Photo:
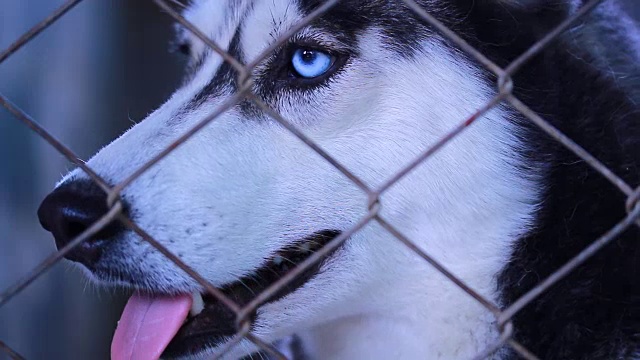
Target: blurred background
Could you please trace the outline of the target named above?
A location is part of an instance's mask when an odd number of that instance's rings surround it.
[[[183,61],[180,54],[170,54],[168,44],[173,34],[172,21],[152,1],[95,0],[83,2],[0,66],[0,92],[24,110],[83,159],[87,159],[102,146],[161,104],[178,85]],[[65,263],[59,263],[0,309],[0,339],[29,359],[107,359],[112,333],[124,303],[122,294],[93,288],[83,279],[80,271]],[[65,159],[0,106],[0,292],[24,276],[55,249],[52,237],[40,228],[36,215],[39,203],[71,165]],[[0,0],[0,49],[4,49],[27,30],[62,4],[64,0]],[[640,1],[624,0],[636,19],[640,19]],[[7,357],[0,351],[0,360]]]

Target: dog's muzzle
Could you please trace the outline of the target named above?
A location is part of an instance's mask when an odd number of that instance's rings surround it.
[[[150,290],[145,292],[138,291],[129,301],[114,337],[112,352],[113,359],[126,358],[131,354],[140,352],[141,359],[156,358],[160,355],[173,358],[196,353],[222,344],[236,333],[235,314],[212,295],[167,293]],[[46,197],[37,212],[42,226],[53,234],[57,248],[61,250],[108,212],[106,193],[90,180],[77,180],[62,184]],[[219,286],[222,292],[239,306],[246,306],[253,298],[340,234],[339,230],[321,230],[288,245],[271,255],[251,273],[233,282]],[[75,247],[64,256],[68,259],[82,264],[95,274],[100,268],[100,261],[126,232],[123,225],[114,220],[93,236]],[[297,290],[319,272],[324,260],[308,269],[269,298],[266,302],[276,301]],[[130,277],[127,281],[134,288],[145,288],[146,280],[139,275]],[[147,315],[155,311],[163,320],[159,323]],[[154,340],[147,343],[131,342],[136,338],[145,338]],[[123,269],[108,268],[110,272],[123,275]],[[255,311],[250,318],[252,324],[256,319]],[[146,332],[148,336],[137,336],[137,332]],[[324,261],[332,254],[327,254]],[[125,204],[124,209],[130,208]]]

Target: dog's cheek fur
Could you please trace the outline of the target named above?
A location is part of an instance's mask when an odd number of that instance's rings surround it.
[[[537,179],[517,170],[519,159],[514,155],[519,145],[517,133],[503,118],[509,114],[497,109],[489,114],[392,188],[382,196],[382,215],[469,284],[486,296],[494,298],[493,276],[507,260],[512,240],[528,230],[537,199]],[[361,57],[350,71],[327,90],[326,116],[318,115],[318,125],[308,129],[338,160],[374,187],[390,177],[480,107],[490,96],[489,88],[481,81],[475,69],[458,60],[452,60],[450,52],[437,44],[425,44],[424,53],[413,59],[403,59],[383,51],[378,33],[373,31],[361,39]],[[418,322],[434,324],[449,323],[451,328],[441,326],[435,331],[418,330],[425,336],[418,341],[431,351],[438,349],[448,354],[471,355],[493,336],[489,327],[479,324],[487,321],[480,309],[457,289],[410,253],[393,237],[378,227],[377,231],[365,231],[350,242],[355,248],[360,241],[366,244],[354,252],[355,258],[370,258],[365,264],[371,272],[364,276],[380,286],[369,288],[368,296],[388,305],[385,313],[405,317],[399,309],[411,309],[414,303],[425,304],[425,308],[443,309],[436,314],[420,314]],[[464,346],[458,340],[468,328],[474,328],[476,339]],[[375,306],[358,297],[359,313],[376,312]],[[329,312],[344,315],[344,306],[352,301],[342,301],[340,309]],[[331,339],[352,338],[353,334],[340,336],[335,329]],[[350,350],[367,352],[353,340]],[[414,288],[418,282],[421,290],[409,295],[406,288]],[[354,272],[357,267],[355,262],[347,271]],[[331,329],[345,328],[337,322]],[[290,110],[289,117],[295,118],[295,110]],[[384,268],[389,263],[395,264],[393,268]],[[430,81],[414,81],[418,78]]]

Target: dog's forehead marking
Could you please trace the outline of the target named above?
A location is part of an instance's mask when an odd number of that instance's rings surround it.
[[[228,1],[212,0],[196,0],[183,14],[185,18],[218,45],[221,49],[241,63],[249,63],[261,55],[267,47],[276,42],[284,42],[288,39],[281,39],[282,35],[304,18],[296,1],[288,0],[232,0]],[[177,93],[182,100],[181,113],[185,110],[193,109],[208,102],[207,100],[224,94],[229,95],[235,90],[234,79],[236,75],[231,66],[225,66],[222,57],[218,55],[194,34],[184,28],[180,28],[181,41],[187,42],[191,45],[192,61],[195,65],[189,81]],[[302,34],[308,32],[308,27],[298,33]],[[327,38],[316,33],[316,37]]]
[[[182,14],[186,20],[199,30],[203,35],[207,36],[219,47],[227,53],[232,52],[230,48],[241,22],[254,0],[194,0]],[[183,110],[193,109],[193,103],[202,103],[197,99],[204,99],[208,96],[219,91],[227,83],[213,84],[223,62],[223,58],[219,56],[195,34],[183,27],[179,27],[179,40],[190,44],[192,60],[196,64],[193,74],[188,82],[173,95],[172,100],[175,99],[176,103],[183,103],[179,107]],[[229,54],[233,56],[237,58],[237,54]],[[174,118],[171,123],[177,123]]]
[[[237,30],[241,30],[240,49],[243,56],[249,61],[253,60],[267,47],[274,42],[287,40],[281,38],[286,31],[304,19],[299,2],[290,0],[230,0],[226,1],[214,0],[195,0],[183,14],[186,19],[210,38],[226,52]],[[181,36],[190,43],[193,56],[197,58],[208,51],[206,46],[198,37],[184,28]]]
[[[263,0],[254,2],[253,6],[241,25],[241,48],[244,55],[250,62],[261,54],[267,47],[276,42],[284,42],[288,39],[282,39],[282,35],[289,29],[304,19],[303,14],[301,14],[298,3],[290,0]]]
[[[195,0],[184,12],[182,16],[225,51],[228,50],[229,45],[239,25],[242,18],[255,0]],[[185,29],[182,35],[190,42],[193,56],[197,57],[206,51],[206,46],[196,35]]]

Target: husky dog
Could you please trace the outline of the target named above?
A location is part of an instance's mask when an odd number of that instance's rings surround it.
[[[368,194],[254,102],[243,98],[125,188],[121,201],[128,216],[165,247],[242,307],[321,246],[354,227],[368,212]],[[482,296],[506,308],[624,218],[626,197],[609,181],[505,103],[487,113],[380,196],[380,216]],[[277,47],[253,69],[251,87],[254,94],[372,189],[381,185],[497,95],[496,77],[438,32],[400,0],[343,0]],[[500,340],[494,315],[389,233],[375,220],[349,236],[345,243],[251,314],[251,332],[268,343],[295,335],[298,350],[308,359],[469,359]],[[634,187],[640,185],[640,124],[637,61],[640,57],[639,32],[616,4],[607,1],[527,63],[513,76],[515,95]],[[219,351],[236,334],[235,315],[178,267],[124,225],[113,223],[67,255],[98,283],[122,286],[136,290],[119,321],[112,346],[112,359],[203,358]],[[543,359],[640,359],[640,229],[634,225],[596,255],[520,311],[513,319],[514,339]],[[180,48],[189,54],[190,62],[184,84],[165,104],[89,160],[87,165],[112,184],[122,181],[191,128],[233,98],[243,86],[235,69],[196,36],[183,28],[178,35]],[[419,0],[418,4],[502,67],[506,65],[583,5],[582,0]],[[247,64],[324,2],[319,0],[194,0],[185,9],[183,16],[241,63]],[[40,206],[39,219],[61,248],[107,212],[106,195],[79,169],[66,176]],[[234,360],[257,352],[259,347],[244,339],[225,356]],[[519,355],[506,347],[491,356],[515,360]]]

